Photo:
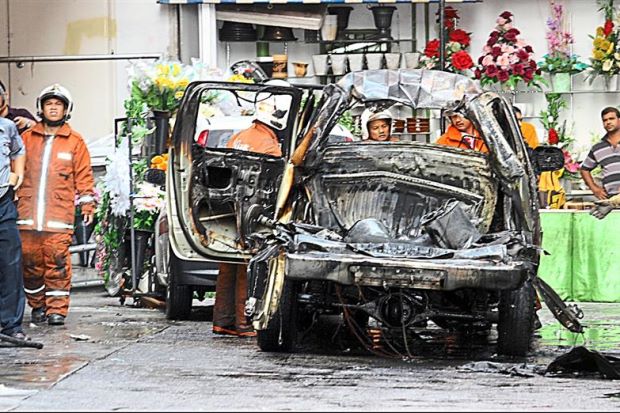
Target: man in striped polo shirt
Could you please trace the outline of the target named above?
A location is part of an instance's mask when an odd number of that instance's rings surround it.
[[[614,107],[606,107],[601,113],[604,128],[607,132],[600,142],[594,144],[580,168],[581,176],[596,198],[603,200],[620,193],[620,111]],[[599,186],[594,180],[592,176],[591,171],[600,165],[602,168],[602,182],[603,186]]]

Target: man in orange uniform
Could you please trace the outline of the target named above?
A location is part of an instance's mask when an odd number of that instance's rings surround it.
[[[540,145],[539,139],[534,125],[528,122],[523,121],[523,116],[521,110],[517,107],[513,105],[513,109],[515,113],[515,116],[519,124],[521,132],[526,143],[531,149],[534,149]]]
[[[488,149],[479,133],[474,127],[472,122],[466,117],[464,113],[458,110],[446,112],[451,124],[443,135],[442,134],[436,143],[443,145],[451,146],[466,149],[471,149],[488,154]]]
[[[251,325],[247,323],[245,313],[245,302],[247,298],[247,265],[222,263],[219,268],[219,272],[216,285],[216,293],[213,317],[213,332],[217,334],[234,335],[244,337],[251,337],[257,335]],[[257,97],[256,112],[256,118],[251,126],[233,136],[227,144],[228,148],[280,157],[282,153],[277,135],[275,130],[285,130],[291,98],[285,95],[270,95],[265,98],[265,94],[259,93]],[[289,85],[284,81],[270,81],[265,84],[284,85]]]
[[[71,243],[75,216],[75,194],[77,194],[86,226],[92,222],[94,210],[94,182],[88,149],[81,136],[67,123],[73,107],[72,99],[68,91],[60,85],[52,85],[41,92],[36,103],[38,114],[42,120],[24,133],[23,138],[27,155],[27,161],[23,184],[18,192],[18,224],[23,245],[24,283],[28,303],[32,309],[31,320],[36,323],[47,321],[51,325],[62,325],[68,312],[72,272],[69,248]]]

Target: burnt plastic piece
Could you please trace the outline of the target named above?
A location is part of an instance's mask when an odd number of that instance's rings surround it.
[[[453,200],[449,200],[441,207],[425,215],[421,221],[422,226],[429,235],[436,245],[442,248],[455,249],[455,250],[468,248],[480,238],[480,233],[460,206],[459,201]]]
[[[553,146],[539,146],[532,151],[532,157],[531,162],[537,174],[547,171],[552,171],[561,169],[564,165],[564,154],[560,148]]]
[[[574,348],[569,352],[558,357],[548,365],[545,373],[570,374],[572,378],[575,373],[599,373],[605,379],[613,380],[620,379],[620,358],[605,355],[595,351],[580,346]]]

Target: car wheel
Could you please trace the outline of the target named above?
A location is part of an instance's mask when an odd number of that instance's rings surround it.
[[[497,347],[498,354],[510,356],[526,356],[529,349],[533,328],[533,322],[535,311],[535,291],[530,281],[526,281],[519,289],[508,291],[503,291],[500,296]]]
[[[272,317],[266,329],[257,331],[257,344],[262,351],[271,352],[293,352],[295,348],[297,335],[297,302],[296,283],[285,279],[281,297],[278,308]]]
[[[189,319],[191,312],[193,297],[193,291],[191,287],[187,285],[182,285],[178,283],[179,273],[179,261],[172,251],[169,251],[168,264],[168,284],[166,290],[166,299],[165,314],[167,319],[172,320],[185,320]]]

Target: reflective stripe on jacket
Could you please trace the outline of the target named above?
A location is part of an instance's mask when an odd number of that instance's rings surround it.
[[[78,195],[82,213],[89,214],[94,212],[94,182],[89,153],[85,143],[80,134],[71,129],[70,125],[66,123],[60,128],[55,136],[46,136],[43,123],[39,122],[32,128],[23,133],[23,138],[26,149],[26,165],[23,184],[17,192],[19,217],[17,223],[20,230],[31,230],[55,232],[72,233],[75,216],[75,195]]]

